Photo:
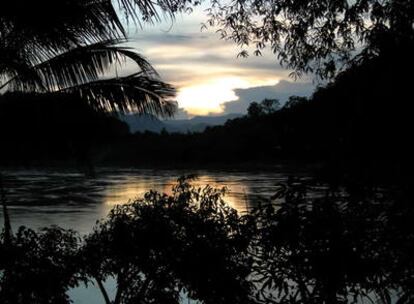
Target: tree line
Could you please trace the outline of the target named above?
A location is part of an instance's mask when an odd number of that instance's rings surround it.
[[[410,105],[405,94],[409,83],[407,78],[388,77],[404,72],[406,58],[401,57],[392,63],[387,59],[375,59],[364,65],[355,67],[341,74],[333,82],[318,88],[310,98],[292,97],[282,108],[275,100],[269,99],[260,103],[252,103],[246,116],[228,121],[224,126],[209,127],[202,133],[183,134],[153,133],[149,132],[129,134],[126,125],[107,115],[95,113],[74,96],[66,95],[51,95],[47,97],[36,95],[7,95],[2,97],[1,108],[5,147],[0,153],[9,153],[1,161],[10,161],[14,158],[17,163],[22,159],[16,148],[29,141],[23,150],[28,164],[37,157],[30,152],[41,150],[51,159],[70,159],[68,151],[72,151],[72,159],[77,159],[82,154],[94,163],[136,164],[173,162],[187,164],[230,162],[262,162],[286,160],[323,161],[333,159],[365,164],[390,163],[396,166],[409,165],[411,156],[409,140],[412,128]],[[65,147],[54,154],[54,145]],[[78,145],[78,150],[67,147]]]
[[[224,126],[209,127],[202,133],[179,134],[163,132],[159,134],[149,132],[129,134],[127,126],[110,115],[96,113],[74,95],[20,95],[12,94],[3,96],[0,105],[3,109],[1,119],[4,147],[0,152],[7,156],[0,158],[3,163],[24,160],[29,165],[43,159],[45,163],[68,161],[74,163],[139,165],[176,164],[197,166],[227,163],[239,164],[248,163],[264,163],[285,161],[330,162],[340,166],[365,167],[369,170],[383,168],[386,172],[395,171],[407,175],[411,169],[412,148],[410,142],[412,123],[410,105],[406,94],[409,78],[388,77],[404,72],[406,57],[399,57],[392,64],[388,58],[377,58],[339,74],[334,81],[320,87],[308,98],[292,96],[282,108],[277,100],[269,99],[251,104],[246,116],[228,121]]]

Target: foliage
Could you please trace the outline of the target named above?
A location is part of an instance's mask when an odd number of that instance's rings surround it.
[[[124,12],[126,17],[137,22],[150,22],[160,19],[160,13],[173,17],[174,13],[184,9],[184,4],[179,1],[160,0],[156,1],[121,0],[113,2],[109,0],[82,0],[60,1],[45,0],[33,2],[19,0],[3,4],[0,15],[0,89],[10,91],[27,91],[41,93],[61,91],[77,92],[79,96],[99,110],[110,111],[129,111],[146,112],[162,116],[170,116],[176,105],[173,101],[175,90],[169,85],[159,80],[159,76],[146,59],[129,48],[118,45],[127,39],[124,25],[114,6],[118,2],[120,12]],[[131,75],[123,76],[108,76],[109,72],[126,62],[135,63],[135,71]]]
[[[400,285],[406,278],[399,278],[400,272],[395,270],[405,266],[408,274],[413,272],[412,263],[408,262],[407,257],[414,248],[409,244],[413,235],[413,231],[406,221],[414,215],[412,206],[401,207],[395,192],[391,190],[371,190],[361,187],[348,189],[340,188],[326,188],[296,179],[290,179],[287,183],[282,185],[274,197],[274,203],[260,206],[252,213],[258,226],[258,242],[255,254],[256,261],[253,276],[260,285],[257,295],[259,303],[359,303],[369,300],[379,303],[392,303],[391,299],[401,299],[399,303],[409,303],[413,296],[411,289]],[[397,242],[393,241],[396,235],[402,236]],[[406,223],[394,226],[400,220]]]
[[[178,303],[183,295],[203,303],[227,303],[352,304],[361,302],[410,304],[414,299],[412,287],[414,270],[412,257],[414,253],[412,220],[414,216],[411,194],[402,188],[378,188],[352,183],[337,186],[318,183],[314,181],[292,178],[279,185],[276,194],[269,199],[256,203],[256,207],[243,217],[222,200],[226,189],[200,188],[191,185],[192,177],[182,177],[173,188],[171,195],[150,191],[143,198],[132,203],[115,207],[106,219],[98,222],[93,232],[81,242],[74,232],[55,228],[46,229],[38,233],[24,227],[20,229],[9,244],[5,243],[3,234],[0,248],[1,260],[0,300],[4,303],[68,303],[66,290],[85,280],[98,283],[106,303]],[[117,279],[116,296],[112,300],[102,283],[109,277]]]
[[[285,110],[286,109],[290,109],[299,106],[307,101],[307,99],[306,97],[296,96],[290,96],[289,98],[284,105]]]
[[[403,49],[413,49],[413,41],[414,5],[411,0],[367,0],[345,1],[329,0],[323,1],[247,0],[227,1],[213,0],[209,11],[209,19],[205,26],[218,27],[218,31],[224,39],[232,40],[242,47],[254,45],[256,55],[260,55],[263,49],[268,46],[275,53],[282,64],[289,68],[294,68],[296,77],[306,73],[313,72],[322,77],[331,77],[337,74],[338,65],[367,60],[377,56],[392,52],[396,57]],[[247,56],[247,51],[243,50],[240,55]]]
[[[265,98],[267,99],[263,99],[260,103],[254,102],[252,102],[249,106],[247,110],[249,116],[254,117],[258,117],[262,115],[271,114],[279,110],[280,108],[280,103],[278,99],[271,99]]]
[[[4,233],[2,235],[0,247],[0,302],[6,304],[25,304],[30,303],[37,304],[54,303],[58,304],[71,303],[66,291],[78,284],[79,276],[79,264],[77,259],[77,255],[79,247],[79,238],[75,232],[56,227],[46,228],[39,232],[36,232],[28,228],[20,227],[16,234],[12,236],[10,245],[4,241]]]
[[[87,162],[91,162],[90,155],[90,148],[102,143],[113,142],[128,135],[128,126],[111,116],[96,111],[87,104],[75,94],[64,93],[42,94],[8,93],[0,96],[0,134],[3,140],[0,156],[2,163],[18,165],[41,164],[51,165],[62,163],[76,165],[80,169],[84,167]]]
[[[190,185],[187,179],[182,178],[174,188],[171,196],[151,191],[146,194],[144,198],[127,205],[116,206],[110,213],[108,219],[100,223],[92,234],[86,238],[86,243],[82,250],[85,258],[86,273],[100,282],[111,276],[117,279],[117,292],[113,303],[178,303],[182,294],[205,303],[248,303],[251,286],[246,280],[250,270],[250,260],[246,253],[250,238],[249,223],[234,210],[225,204],[222,199],[225,189],[214,189],[210,187],[198,188]]]

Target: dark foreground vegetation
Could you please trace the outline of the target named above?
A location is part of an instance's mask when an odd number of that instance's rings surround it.
[[[118,120],[103,113],[95,111],[86,103],[72,94],[36,94],[14,93],[0,96],[0,132],[2,139],[2,148],[0,154],[1,162],[11,165],[20,166],[35,166],[59,164],[73,165],[74,164],[83,165],[88,162],[89,150],[100,143],[115,143],[117,139],[121,138],[129,133],[128,126]]]
[[[130,204],[115,207],[106,218],[98,223],[90,235],[82,237],[75,232],[51,226],[37,232],[22,226],[14,235],[4,230],[1,236],[0,253],[0,302],[14,304],[25,303],[70,303],[66,291],[80,284],[94,285],[102,291],[102,303],[179,303],[183,296],[200,302],[213,304],[246,303],[332,304],[361,302],[410,304],[414,301],[413,285],[414,281],[414,231],[412,223],[414,212],[411,198],[401,190],[368,188],[351,186],[338,188],[307,181],[292,179],[281,185],[273,197],[258,203],[256,208],[245,214],[239,214],[222,201],[227,189],[196,188],[191,185],[191,178],[180,178],[170,195],[149,191],[143,198]],[[103,284],[110,276],[116,280],[116,295],[109,295]]]

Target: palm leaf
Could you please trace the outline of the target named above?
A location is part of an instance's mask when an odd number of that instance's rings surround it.
[[[127,61],[128,58],[136,64],[138,69],[144,74],[153,77],[158,76],[156,71],[144,57],[128,48],[114,45],[119,40],[112,40],[106,42],[80,47],[59,55],[30,69],[16,71],[16,76],[12,79],[8,81],[8,88],[12,91],[35,91],[39,92],[60,90],[98,80],[107,72],[110,67]]]
[[[0,38],[18,39],[21,45],[29,51],[33,49],[44,49],[50,52],[60,53],[81,45],[117,38],[126,38],[126,32],[114,5],[117,2],[118,12],[124,12],[128,20],[151,22],[161,20],[161,14],[173,18],[175,12],[184,9],[187,0],[73,0],[68,1],[46,0],[29,1],[25,0],[14,0],[3,3],[0,12]],[[39,61],[43,61],[47,58],[43,58]]]
[[[176,106],[171,99],[176,92],[172,87],[160,81],[156,72],[142,56],[125,47],[115,46],[126,37],[123,25],[111,0],[73,0],[67,1],[45,0],[30,1],[22,0],[14,0],[3,4],[0,13],[0,49],[7,54],[7,60],[0,59],[0,72],[1,90],[43,92],[56,92],[60,91],[77,92],[88,100],[96,109],[108,111],[134,111],[165,116],[171,116]],[[152,22],[154,20],[160,20],[160,13],[173,17],[174,13],[182,8],[186,0],[117,0],[120,10],[136,21]],[[126,60],[135,61],[139,72],[129,77],[102,79],[110,67]]]
[[[176,93],[175,89],[170,85],[140,72],[124,77],[105,79],[96,81],[71,88],[64,89],[62,92],[76,94],[85,100],[96,110],[110,112],[121,112],[126,113],[131,112],[151,114],[163,117],[171,117],[175,112],[177,108],[177,104],[173,99]]]
[[[32,86],[41,85],[41,80],[36,72],[32,69],[30,65],[30,61],[24,56],[25,54],[11,48],[3,48],[0,43],[0,90],[3,91],[7,84],[18,75],[20,75],[20,80],[22,84],[24,83],[28,86]]]
[[[44,50],[52,56],[62,52],[84,44],[94,43],[105,40],[125,37],[125,33],[121,22],[110,0],[76,0],[66,1],[44,0],[33,1],[19,0],[14,0],[4,4],[0,13],[0,35],[2,39],[17,41],[20,47],[25,49],[28,52],[35,50],[34,55],[40,55],[39,50]],[[50,58],[39,58],[40,62]]]

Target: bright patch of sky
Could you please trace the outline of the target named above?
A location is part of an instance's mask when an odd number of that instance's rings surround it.
[[[201,23],[207,19],[205,13],[201,7],[195,9],[193,13],[177,16],[174,22],[164,22],[153,25],[145,25],[142,29],[132,25],[128,26],[128,31],[130,40],[128,44],[146,57],[154,66],[161,75],[163,80],[174,85],[178,89],[177,99],[179,106],[189,116],[210,114],[214,115],[226,113],[226,103],[239,100],[236,90],[276,85],[283,80],[294,81],[288,77],[290,71],[283,69],[278,63],[274,54],[265,51],[261,57],[251,56],[247,58],[236,58],[240,50],[232,41],[223,41],[213,30],[201,31]]]

